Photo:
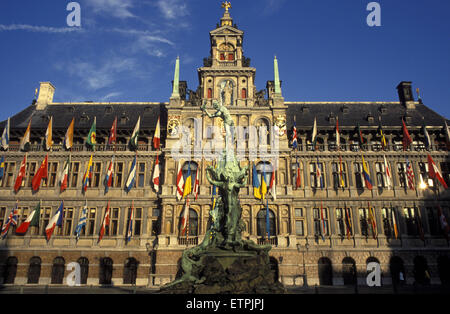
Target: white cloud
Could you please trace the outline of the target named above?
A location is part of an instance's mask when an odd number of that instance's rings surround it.
[[[79,61],[69,64],[69,74],[78,77],[90,90],[98,90],[113,85],[118,79],[122,77],[128,72],[133,72],[136,68],[136,63],[135,59],[129,58],[112,58],[100,65],[96,65],[88,62]]]
[[[137,17],[129,10],[134,7],[133,0],[86,0],[86,4],[92,7],[95,13],[112,15],[112,16],[123,19]]]
[[[62,28],[43,26],[38,26],[23,24],[16,24],[6,25],[0,24],[0,31],[9,31],[22,30],[34,32],[53,33],[63,33],[76,32],[80,32],[85,31],[81,28],[77,27],[62,27]]]
[[[106,102],[112,98],[115,98],[123,94],[121,93],[123,92],[112,92],[110,93],[109,93],[103,97],[101,98],[101,102]]]
[[[185,16],[189,14],[187,7],[186,1],[184,0],[158,0],[156,4],[156,5],[159,9],[165,18],[170,19],[170,20]]]

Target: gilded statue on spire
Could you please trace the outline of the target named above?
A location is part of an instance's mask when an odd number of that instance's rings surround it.
[[[228,13],[229,9],[232,8],[231,3],[227,1],[226,1],[222,3],[222,8],[225,8],[226,13]]]

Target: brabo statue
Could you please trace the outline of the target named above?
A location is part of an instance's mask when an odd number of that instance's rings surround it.
[[[215,168],[210,166],[206,168],[206,174],[207,180],[218,188],[218,197],[214,207],[210,212],[210,225],[201,244],[195,247],[186,250],[182,253],[181,264],[183,275],[179,278],[161,288],[161,293],[285,293],[284,287],[279,282],[274,280],[274,276],[270,266],[268,253],[272,245],[257,245],[252,241],[242,239],[241,234],[245,227],[241,218],[242,210],[238,197],[240,189],[247,185],[249,167],[241,167],[234,154],[229,154],[224,151]],[[228,136],[231,136],[232,128],[234,124],[228,111],[224,106],[219,106],[218,102],[213,102],[213,106],[217,111],[214,115],[207,114],[212,118],[218,117],[224,120]],[[206,102],[202,107],[202,111],[206,111]]]

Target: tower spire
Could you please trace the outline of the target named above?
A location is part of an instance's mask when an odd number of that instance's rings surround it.
[[[171,98],[180,98],[179,89],[179,55],[176,60],[175,71],[174,76],[173,89],[172,93]]]
[[[279,75],[278,61],[276,56],[275,54],[274,61],[274,85],[275,89],[274,93],[277,95],[281,95],[281,87]]]

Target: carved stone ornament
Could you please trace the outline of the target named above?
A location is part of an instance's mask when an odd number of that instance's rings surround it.
[[[286,117],[282,115],[279,115],[275,120],[274,125],[276,128],[278,136],[282,137],[283,136],[286,134],[286,129],[287,131],[286,124]]]
[[[180,119],[182,117],[178,116],[169,116],[167,129],[168,131],[169,136],[175,136],[179,134],[181,124]]]

